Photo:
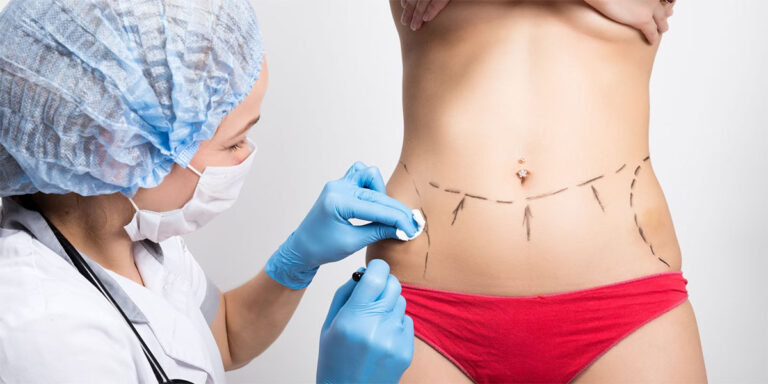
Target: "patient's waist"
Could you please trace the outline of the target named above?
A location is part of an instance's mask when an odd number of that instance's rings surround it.
[[[427,230],[420,238],[408,243],[386,241],[369,247],[368,257],[388,260],[396,276],[405,282],[438,288],[485,294],[536,294],[582,288],[657,272],[679,269],[680,251],[663,194],[650,165],[650,157],[646,154],[611,162],[606,160],[604,166],[591,168],[592,172],[581,171],[569,175],[566,165],[560,173],[548,175],[533,164],[509,164],[506,174],[497,171],[468,173],[459,166],[453,176],[440,162],[404,157],[388,184],[388,193],[410,206],[422,209],[427,219]],[[530,168],[529,179],[522,182],[513,172],[522,168]]]

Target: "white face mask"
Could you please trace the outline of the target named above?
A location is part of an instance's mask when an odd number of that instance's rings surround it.
[[[234,166],[218,167],[209,166],[201,173],[189,165],[190,169],[200,177],[192,197],[182,208],[166,212],[157,212],[139,209],[133,200],[129,198],[136,211],[132,221],[124,227],[132,241],[148,239],[154,242],[161,242],[171,237],[187,234],[195,231],[209,222],[219,214],[232,206],[237,199],[245,180],[246,176],[252,165],[256,147],[249,139],[248,144],[251,151],[247,158],[239,164]]]

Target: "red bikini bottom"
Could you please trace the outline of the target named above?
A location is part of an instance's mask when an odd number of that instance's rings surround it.
[[[487,296],[445,291],[402,284],[402,294],[407,300],[407,314],[414,320],[415,335],[450,360],[476,383],[566,383],[570,381],[613,346],[641,326],[687,300],[686,280],[680,271],[673,271],[582,290],[555,294],[520,297]]]

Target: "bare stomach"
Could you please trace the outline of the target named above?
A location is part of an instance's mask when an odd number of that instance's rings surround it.
[[[513,296],[554,293],[585,288],[681,268],[680,251],[665,198],[653,172],[648,143],[648,81],[657,47],[647,46],[633,30],[606,20],[581,3],[455,2],[420,32],[410,32],[397,23],[403,48],[405,136],[400,161],[386,188],[390,195],[423,212],[427,220],[427,231],[412,242],[384,241],[368,247],[367,259],[383,258],[403,283],[461,292]],[[522,168],[530,171],[522,183],[516,172]]]

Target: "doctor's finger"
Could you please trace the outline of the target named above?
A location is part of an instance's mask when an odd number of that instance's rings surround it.
[[[390,269],[388,264],[382,260],[378,259],[374,259],[369,262],[365,273],[355,287],[349,298],[348,303],[355,305],[368,305],[373,303],[381,294],[384,290],[387,284]]]
[[[403,320],[403,331],[404,335],[408,338],[413,338],[414,336],[414,326],[413,321],[411,317],[407,315],[404,315]]]
[[[332,300],[327,317],[323,325],[323,328],[327,328],[336,316],[338,312],[344,305],[348,300],[350,296],[356,285],[356,282],[351,278],[337,290]],[[361,272],[365,270],[365,268],[360,268],[357,272]]]
[[[382,309],[388,312],[392,310],[395,306],[398,300],[401,296],[401,285],[398,279],[394,276],[390,274],[388,277],[385,288],[378,299],[382,306]]]
[[[416,223],[414,222],[412,213],[409,211],[410,215],[403,212],[402,210],[386,206],[380,203],[354,199],[352,199],[338,208],[338,213],[344,220],[355,219],[363,220],[386,225],[400,229],[406,233],[409,237],[415,235],[418,229]]]
[[[372,166],[361,170],[352,175],[353,180],[355,181],[358,187],[370,189],[382,193],[386,193],[386,187],[380,171],[378,167]]]
[[[368,168],[367,167],[363,162],[359,161],[357,161],[347,170],[344,176],[344,178],[350,178],[356,173],[362,169]]]
[[[379,204],[381,205],[399,210],[404,214],[412,218],[413,216],[413,210],[403,203],[396,199],[388,195],[384,192],[380,192],[368,189],[360,188],[355,191],[355,197],[360,200]]]
[[[402,295],[398,295],[396,302],[392,310],[392,314],[401,324],[403,323],[406,309],[406,299]]]
[[[358,231],[357,240],[360,242],[353,247],[358,250],[376,242],[387,239],[398,239],[397,234],[397,228],[383,224],[375,223],[370,223],[360,226],[356,226],[355,231]]]

